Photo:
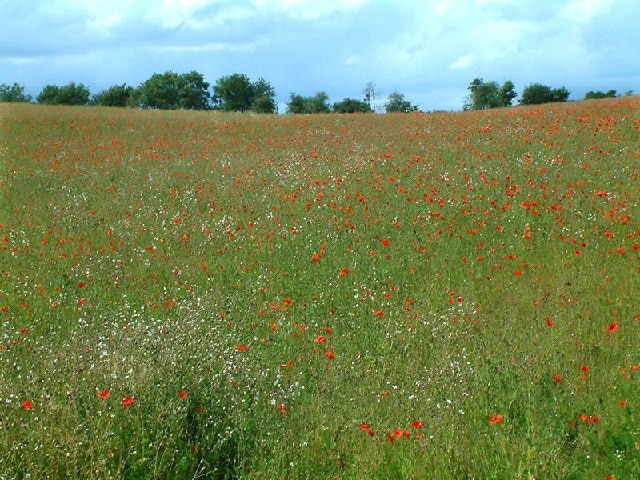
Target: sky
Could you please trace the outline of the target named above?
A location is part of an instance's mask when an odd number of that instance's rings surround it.
[[[136,87],[156,73],[198,71],[212,85],[223,76],[240,73],[254,81],[262,77],[274,87],[281,113],[292,93],[310,97],[323,90],[333,103],[348,98],[362,99],[366,84],[373,83],[378,94],[376,104],[381,109],[391,93],[397,92],[424,111],[462,109],[470,82],[476,77],[500,83],[511,79],[519,95],[526,86],[536,82],[555,88],[564,86],[571,92],[570,99],[582,99],[587,91],[594,90],[640,93],[640,1],[636,0],[0,0],[0,84],[21,84],[34,99],[45,85],[85,84],[93,94],[123,83]]]

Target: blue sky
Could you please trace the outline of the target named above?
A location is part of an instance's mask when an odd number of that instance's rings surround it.
[[[565,86],[577,100],[590,90],[640,91],[640,28],[640,0],[210,0],[0,0],[0,83],[24,85],[25,91],[35,97],[46,84],[84,83],[93,94],[117,84],[139,85],[154,73],[199,71],[211,85],[224,74],[243,73],[253,80],[262,77],[274,86],[281,109],[292,93],[308,96],[324,90],[333,102],[349,97],[361,99],[367,82],[373,82],[380,93],[378,104],[382,106],[390,93],[397,91],[423,110],[459,110],[463,105],[469,83],[476,77],[499,82],[512,79],[518,92],[535,81],[553,87]]]

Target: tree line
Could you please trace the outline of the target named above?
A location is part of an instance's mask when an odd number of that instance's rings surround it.
[[[463,110],[481,110],[511,106],[518,95],[512,81],[508,80],[501,85],[494,81],[485,81],[481,78],[475,78],[468,87],[470,93],[463,106]],[[539,83],[532,83],[524,88],[518,103],[522,105],[531,105],[558,102],[566,102],[571,94],[564,86],[555,88]],[[610,90],[605,93],[601,91],[589,91],[584,95],[584,100],[617,97],[617,90]],[[632,95],[633,91],[629,90],[624,95]]]
[[[56,105],[85,105],[163,109],[217,110],[240,112],[251,111],[255,113],[277,113],[275,89],[263,78],[253,81],[244,74],[233,74],[218,78],[213,86],[206,82],[203,75],[195,71],[182,74],[168,71],[164,73],[156,73],[137,87],[117,84],[92,96],[88,86],[72,82],[64,86],[46,85],[35,99],[39,104]],[[331,104],[325,91],[320,91],[310,98],[292,92],[286,106],[286,112],[294,114],[335,113],[364,113],[378,111],[376,103],[380,93],[371,81],[363,91],[363,99],[347,98]],[[463,105],[463,110],[479,110],[511,106],[518,95],[512,82],[508,80],[501,85],[494,81],[485,81],[481,78],[475,78],[468,86],[469,94]],[[565,87],[554,88],[538,83],[533,83],[524,88],[518,103],[522,105],[528,105],[567,101],[570,93]],[[396,91],[389,95],[382,107],[386,113],[406,113],[419,110],[402,94]],[[15,82],[13,85],[0,84],[0,102],[31,102],[33,97],[24,94],[24,87]],[[617,97],[616,90],[587,92],[585,99]],[[628,91],[625,95],[631,95],[633,91]]]

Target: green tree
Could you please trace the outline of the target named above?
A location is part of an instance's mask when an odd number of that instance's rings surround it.
[[[69,84],[61,87],[53,85],[46,85],[40,93],[37,98],[38,103],[52,105],[75,105],[80,106],[89,104],[90,94],[89,89],[81,83],[76,85],[73,81]]]
[[[331,108],[328,102],[330,97],[323,91],[318,92],[312,97],[308,99],[308,105],[309,113],[331,113]]]
[[[210,108],[210,94],[209,90],[210,84],[204,80],[204,76],[196,71],[192,71],[188,73],[180,75],[178,83],[179,87],[179,108],[197,110],[205,110]]]
[[[24,87],[18,84],[19,83],[14,83],[12,86],[5,84],[0,85],[0,102],[30,102],[32,99],[30,95],[24,95]]]
[[[226,111],[245,111],[250,109],[253,105],[254,93],[254,88],[249,78],[243,74],[234,74],[219,78],[213,88],[214,95],[213,100],[215,108]]]
[[[316,93],[313,97],[304,97],[300,95],[292,93],[290,97],[290,100],[287,104],[287,113],[298,114],[306,114],[327,113],[331,113],[331,108],[328,102],[329,98],[325,92],[321,91]]]
[[[138,87],[136,94],[138,104],[144,108],[154,108],[170,110],[181,109],[204,110],[209,108],[209,83],[205,82],[203,75],[195,71],[184,74],[180,74],[170,71],[160,74],[155,74]]]
[[[304,97],[298,94],[291,93],[289,102],[287,104],[286,108],[286,112],[292,114],[299,114],[310,113],[305,111],[306,107],[306,102]]]
[[[515,87],[512,81],[508,80],[503,83],[503,84],[499,92],[499,97],[501,101],[501,106],[505,107],[507,106],[511,106],[513,101],[517,96],[517,92],[515,91]]]
[[[404,95],[398,92],[394,92],[389,95],[388,101],[385,105],[385,109],[386,113],[406,113],[418,110],[417,106],[413,106],[409,101],[405,100]]]
[[[501,88],[496,81],[486,82],[481,78],[475,78],[468,87],[470,93],[463,107],[466,110],[479,110],[502,107],[511,106],[513,99],[518,95],[515,91],[513,82],[509,80],[505,81]]]
[[[553,89],[550,87],[539,83],[535,83],[526,87],[523,91],[520,101],[521,105],[530,105],[557,102],[565,102],[569,96],[569,91],[564,87]]]
[[[565,102],[568,100],[570,93],[564,86],[563,87],[552,89],[552,102]]]
[[[359,113],[367,113],[372,111],[371,107],[366,101],[362,101],[355,99],[350,98],[346,98],[339,102],[334,103],[333,108],[333,112],[342,114]]]
[[[586,93],[584,98],[585,100],[592,99],[613,98],[617,96],[617,94],[616,90],[609,90],[608,92],[596,91],[590,91]]]
[[[253,101],[251,109],[256,113],[263,113],[270,114],[275,113],[277,108],[275,100],[275,90],[267,81],[260,77],[257,81],[252,84],[253,88]]]
[[[130,103],[134,93],[134,88],[125,84],[121,85],[115,85],[106,90],[102,91],[97,94],[93,95],[91,103],[92,105],[112,107],[124,107],[130,105]]]

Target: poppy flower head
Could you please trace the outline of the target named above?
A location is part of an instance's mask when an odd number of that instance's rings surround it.
[[[494,416],[490,416],[489,418],[489,422],[492,424],[497,424],[503,422],[504,418],[503,414],[499,413]]]

